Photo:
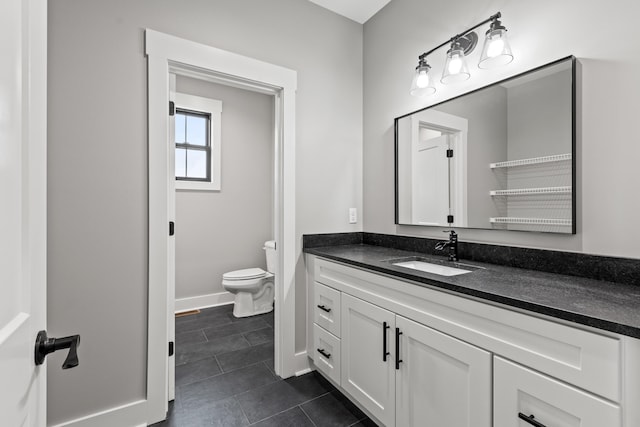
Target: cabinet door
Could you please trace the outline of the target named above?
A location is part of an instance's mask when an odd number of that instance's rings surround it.
[[[386,426],[395,426],[395,376],[393,346],[393,334],[395,326],[395,315],[389,311],[346,294],[342,294],[342,335],[341,386],[373,415]],[[389,354],[385,356],[384,347],[385,341]]]
[[[491,354],[488,352],[400,316],[396,316],[396,326],[402,333],[400,337],[400,369],[396,373],[396,420],[398,426],[442,427],[447,426],[466,427],[491,427],[491,397],[492,393]]]
[[[505,427],[530,427],[534,426],[557,427],[621,427],[621,421],[620,408],[616,405],[534,371],[495,356],[494,361],[494,417],[496,426]],[[523,418],[529,418],[529,422]]]

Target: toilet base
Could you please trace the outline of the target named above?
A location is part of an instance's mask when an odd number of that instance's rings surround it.
[[[233,315],[238,318],[247,317],[267,313],[273,311],[274,291],[273,282],[269,281],[264,284],[261,291],[257,294],[240,291],[236,293],[234,304]]]
[[[249,310],[251,311],[243,310],[241,306],[240,309],[238,305],[234,304],[233,315],[237,318],[249,317],[262,314],[268,313],[272,311],[273,311],[273,306],[264,308],[260,310],[257,311],[253,310]]]

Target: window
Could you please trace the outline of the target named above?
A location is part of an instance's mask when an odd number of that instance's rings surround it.
[[[178,93],[176,93],[175,132],[175,167],[176,189],[199,190],[220,190],[220,146],[222,101]]]

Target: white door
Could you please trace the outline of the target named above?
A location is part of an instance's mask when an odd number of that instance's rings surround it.
[[[342,294],[342,312],[341,316],[342,330],[341,386],[386,426],[390,427],[395,425],[395,355],[393,345],[395,326],[395,315],[384,309],[346,294]]]
[[[47,12],[45,0],[2,0],[0,16],[0,222],[3,231],[0,240],[0,404],[1,424],[8,426],[44,426],[46,422],[45,400],[46,386],[44,365],[36,367],[34,360],[34,348],[37,332],[46,327],[46,79],[46,28]]]
[[[494,367],[494,425],[502,427],[526,427],[543,425],[549,427],[618,427],[622,426],[620,406],[524,367],[495,356]]]
[[[449,146],[449,136],[443,133],[436,137],[421,130],[419,138],[412,146],[412,157],[413,223],[423,225],[447,225],[447,217],[450,212],[450,205],[449,158],[447,158],[447,150]]]
[[[491,389],[492,385],[491,368],[491,354],[488,352],[400,316],[396,316],[396,326],[403,333],[400,337],[400,357],[402,362],[396,376],[396,422],[398,426],[409,427],[441,427],[445,426],[468,427],[491,427]]]

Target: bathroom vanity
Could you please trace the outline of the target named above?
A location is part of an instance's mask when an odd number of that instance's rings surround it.
[[[425,253],[367,244],[305,247],[308,279],[308,330],[307,351],[316,369],[383,426],[566,427],[635,427],[640,425],[640,309],[640,286],[472,261],[452,263]],[[438,274],[420,262],[446,268]]]

